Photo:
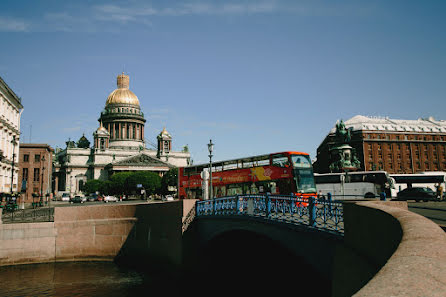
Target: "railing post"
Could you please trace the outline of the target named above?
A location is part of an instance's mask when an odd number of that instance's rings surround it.
[[[329,191],[327,194],[328,202],[328,215],[331,216],[332,214],[332,195]]]
[[[271,212],[271,201],[270,197],[268,193],[266,193],[266,216],[269,217]]]
[[[213,200],[213,215],[216,215],[217,213],[217,202],[215,198]]]
[[[316,225],[316,210],[315,201],[315,197],[311,196],[310,198],[309,196],[309,207],[308,205],[309,211],[309,224],[312,228],[313,227]]]
[[[240,214],[239,206],[240,208],[239,198],[238,193],[235,197],[236,201],[236,206],[235,204],[236,210],[236,214]]]

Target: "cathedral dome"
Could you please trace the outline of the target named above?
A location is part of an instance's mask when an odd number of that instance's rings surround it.
[[[135,105],[139,107],[139,101],[137,97],[133,92],[129,90],[129,76],[123,73],[117,76],[117,84],[118,88],[113,91],[108,97],[106,103],[106,105],[122,104],[126,104]]]

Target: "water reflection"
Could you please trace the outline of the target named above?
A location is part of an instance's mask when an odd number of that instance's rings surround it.
[[[19,296],[145,296],[148,290],[152,292],[158,289],[162,286],[162,282],[157,281],[156,278],[145,273],[128,268],[118,266],[114,263],[110,262],[67,262],[63,263],[53,263],[24,265],[0,267],[0,296],[6,297]]]

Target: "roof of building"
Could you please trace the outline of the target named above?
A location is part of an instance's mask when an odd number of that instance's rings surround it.
[[[51,151],[53,151],[53,149],[50,145],[41,143],[22,143],[22,142],[19,144],[20,148],[45,148]]]
[[[21,98],[16,95],[14,91],[10,88],[4,80],[0,77],[0,88],[4,90],[5,94],[5,95],[11,102],[13,104],[17,106],[17,108],[22,109],[23,107],[22,103],[21,102]]]
[[[108,97],[106,103],[106,105],[117,104],[127,104],[140,106],[138,98],[133,92],[129,90],[129,76],[123,73],[117,76],[117,84],[118,88],[113,91]]]
[[[430,133],[446,133],[446,121],[442,120],[436,120],[432,117],[426,118],[421,118],[414,120],[391,119],[387,117],[369,117],[361,115],[357,115],[344,122],[346,128],[350,128],[354,131],[373,131],[396,132],[407,132]],[[336,127],[331,129],[330,133],[335,133]]]

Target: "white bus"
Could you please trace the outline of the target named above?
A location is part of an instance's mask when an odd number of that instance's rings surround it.
[[[391,190],[394,186],[394,181],[386,171],[368,171],[364,172],[334,173],[330,173],[322,174],[314,173],[315,181],[318,194],[327,197],[327,193],[331,193],[333,200],[340,200],[355,199],[380,197],[380,193],[384,192],[387,198],[390,198]]]
[[[391,190],[394,197],[399,191],[403,190],[408,187],[427,187],[431,189],[436,193],[436,185],[441,184],[444,190],[446,185],[445,183],[446,179],[446,172],[440,171],[434,172],[424,172],[413,174],[393,174],[389,175],[395,180],[395,188]]]

